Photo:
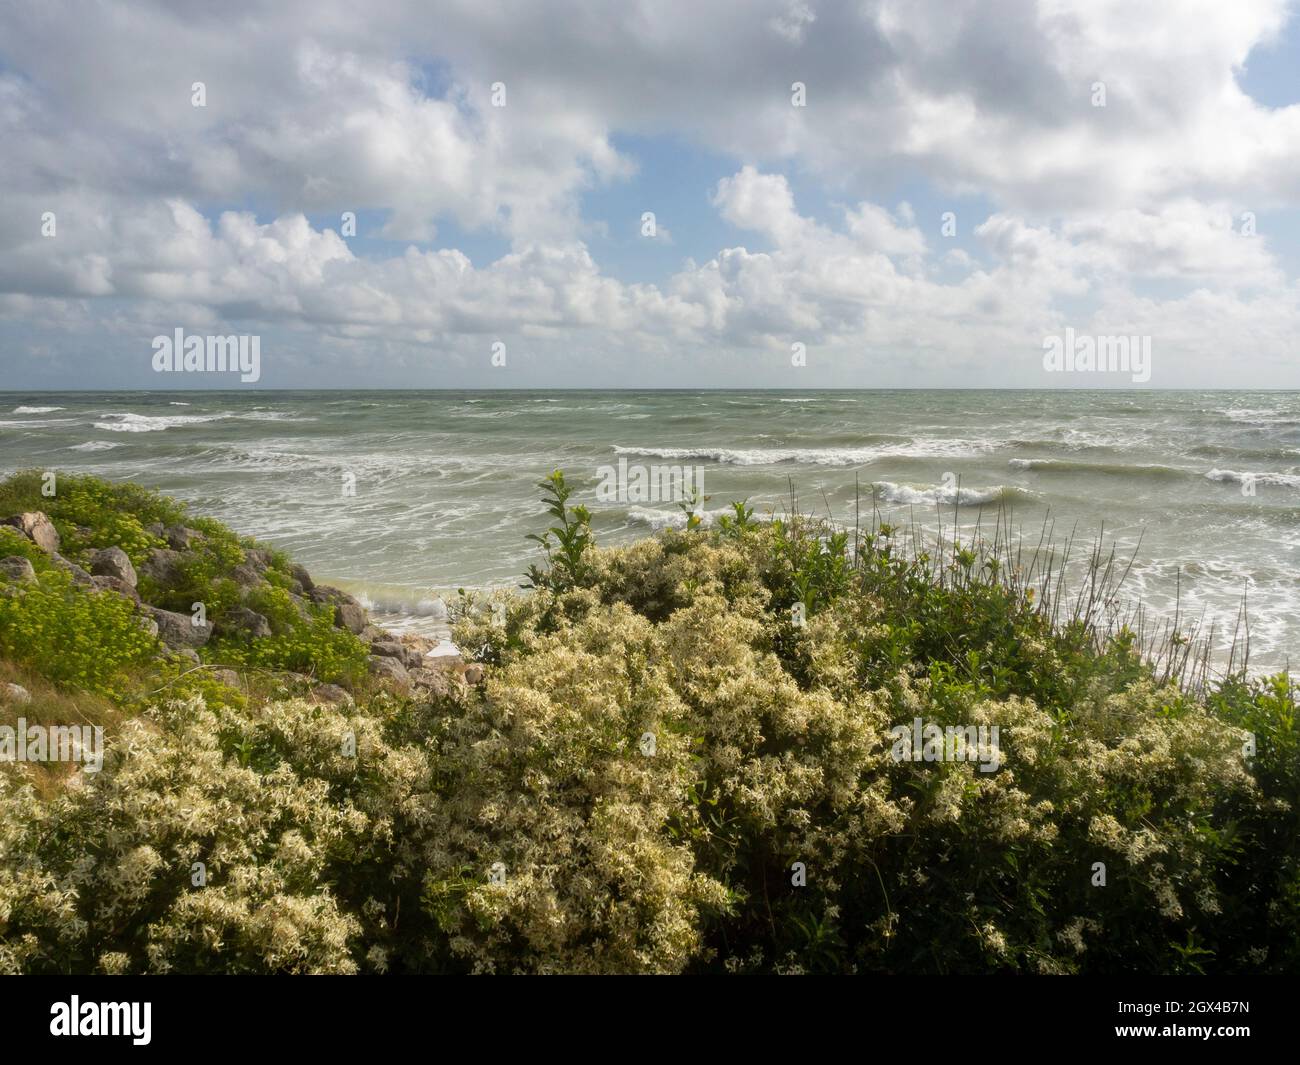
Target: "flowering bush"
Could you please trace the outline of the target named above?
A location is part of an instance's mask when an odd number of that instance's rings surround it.
[[[1046,621],[1032,595],[955,553],[943,581],[877,530],[855,554],[845,538],[800,521],[758,525],[739,512],[716,531],[668,532],[621,549],[599,549],[576,535],[557,579],[537,570],[530,595],[500,597],[505,623],[467,596],[455,634],[487,664],[484,684],[418,700],[379,695],[360,706],[190,698],[155,704],[111,738],[104,770],[42,799],[20,765],[0,770],[0,968],[6,971],[513,972],[1108,972],[1295,971],[1300,923],[1296,693],[1288,678],[1231,679],[1204,693],[1178,686],[1139,660],[1126,633],[1104,640]],[[973,760],[898,760],[890,729],[915,722],[986,730],[999,738],[995,771]]]

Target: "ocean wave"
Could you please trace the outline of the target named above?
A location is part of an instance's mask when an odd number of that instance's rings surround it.
[[[120,446],[118,443],[106,441],[90,441],[76,445],[71,445],[68,449],[85,452],[94,452],[112,449]]]
[[[1264,472],[1260,473],[1242,472],[1228,470],[1212,469],[1205,474],[1206,478],[1213,481],[1242,484],[1251,483],[1259,485],[1271,485],[1287,487],[1300,487],[1300,475],[1276,472]]]
[[[1227,408],[1214,410],[1213,413],[1221,414],[1234,422],[1258,425],[1293,425],[1300,424],[1296,419],[1296,414],[1292,412],[1270,408]]]
[[[239,413],[226,413],[220,416],[243,420],[258,421],[274,421],[309,422],[316,421],[316,417],[297,415],[282,411],[254,410],[249,412]]]
[[[222,412],[199,415],[143,415],[132,413],[109,412],[100,417],[114,420],[93,422],[95,428],[106,431],[139,433],[161,431],[171,428],[231,419],[250,421],[296,422],[317,420],[312,417],[302,417],[279,411],[252,410],[245,412]]]
[[[953,485],[938,485],[922,488],[882,481],[875,484],[883,502],[908,505],[983,505],[1026,494],[1011,486],[995,486],[983,488],[970,488]]]
[[[906,444],[871,447],[771,448],[673,447],[635,447],[615,445],[614,452],[620,455],[634,455],[682,460],[713,461],[718,463],[745,466],[772,465],[786,463],[827,466],[846,466],[867,464],[883,458],[927,458],[973,456],[992,450],[999,442],[987,440],[934,439],[924,440],[918,439]]]
[[[1190,471],[1159,464],[1098,463],[1046,458],[1013,458],[1007,463],[1011,468],[1020,470],[1068,472],[1073,473],[1090,473],[1123,476],[1142,476],[1168,478],[1182,478],[1188,476]]]
[[[199,415],[148,416],[131,413],[110,413],[101,416],[114,421],[97,421],[93,423],[95,428],[106,431],[139,433],[146,432],[161,431],[182,425],[204,423],[224,419],[226,414]]]
[[[12,413],[19,414],[40,414],[56,412],[67,409],[61,406],[20,406],[13,409]]]
[[[667,510],[632,506],[627,513],[627,519],[634,524],[645,526],[656,532],[667,528],[684,529],[687,523],[687,515],[678,509]],[[732,507],[710,510],[702,510],[698,512],[701,519],[701,527],[712,528],[721,516],[735,514]],[[772,520],[772,515],[755,513],[750,520],[755,521]]]
[[[1237,446],[1230,444],[1199,444],[1187,449],[1186,454],[1197,457],[1210,458],[1234,459],[1252,461],[1288,461],[1300,459],[1300,449],[1284,447],[1272,447],[1258,448]]]

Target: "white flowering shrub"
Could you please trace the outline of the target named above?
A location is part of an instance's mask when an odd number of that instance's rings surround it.
[[[7,972],[939,972],[1294,971],[1300,926],[1295,694],[1288,678],[1229,682],[1194,696],[1142,666],[1125,638],[1089,649],[993,582],[937,587],[881,544],[851,562],[841,539],[807,540],[796,527],[735,522],[715,532],[668,533],[616,551],[586,546],[577,532],[559,578],[537,570],[532,593],[505,599],[505,625],[467,600],[455,636],[487,665],[484,684],[417,699],[379,695],[360,706],[193,698],[156,703],[110,735],[103,771],[38,790],[31,765],[0,765],[0,970]],[[890,729],[915,722],[999,730],[995,771],[969,760],[896,760]]]

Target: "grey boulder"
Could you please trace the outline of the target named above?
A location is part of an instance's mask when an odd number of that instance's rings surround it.
[[[225,635],[247,636],[253,638],[262,638],[272,636],[272,629],[266,617],[246,607],[234,607],[224,613],[216,624],[217,634]]]
[[[91,575],[115,578],[133,587],[137,584],[137,574],[127,554],[119,547],[113,546],[96,551],[92,556],[90,562]]]
[[[159,638],[172,648],[199,647],[206,644],[211,635],[212,627],[210,623],[199,625],[194,624],[192,616],[177,613],[154,607],[146,607],[147,614],[157,623]]]
[[[36,581],[35,571],[30,561],[22,556],[11,556],[0,559],[0,580],[19,583],[30,583]]]

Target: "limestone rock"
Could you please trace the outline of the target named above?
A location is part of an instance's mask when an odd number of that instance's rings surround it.
[[[16,528],[45,552],[52,555],[57,553],[60,545],[59,534],[46,514],[39,512],[25,512],[15,516],[6,518],[0,523]]]
[[[0,581],[19,583],[29,583],[37,581],[34,568],[29,560],[20,556],[10,556],[0,559]]]
[[[142,602],[134,585],[112,576],[93,576],[93,583],[102,590],[115,592],[131,600],[138,605]]]
[[[336,606],[335,622],[338,627],[344,628],[355,634],[359,634],[367,626],[367,618],[365,610],[358,604],[344,603]]]
[[[173,551],[185,551],[192,547],[196,541],[202,538],[203,534],[191,528],[179,525],[174,525],[166,528],[162,535]]]
[[[369,660],[370,673],[381,680],[403,691],[408,690],[410,683],[410,677],[404,665],[398,659],[382,656],[372,655]]]
[[[239,587],[242,595],[249,591],[266,583],[261,572],[251,563],[245,562],[238,565],[231,571],[230,577]]]
[[[133,587],[137,585],[137,574],[127,554],[118,546],[101,549],[93,554],[90,561],[90,573],[95,576],[113,577]]]
[[[459,689],[464,689],[460,676],[452,671],[437,669],[417,668],[408,672],[414,686],[418,689],[426,691],[436,695],[448,695]]]
[[[227,635],[247,636],[253,638],[264,638],[272,635],[272,629],[266,617],[248,608],[240,606],[227,610],[216,623],[215,629],[218,634]]]
[[[327,683],[323,683],[316,686],[311,693],[313,701],[339,705],[351,702],[353,697],[346,691],[337,685]]]
[[[179,576],[179,567],[182,557],[179,551],[162,548],[154,548],[141,566],[138,575],[146,577],[163,588],[169,587],[175,583]]]
[[[94,585],[94,579],[85,569],[58,554],[54,554],[51,559],[57,567],[69,573],[74,583],[83,586],[89,587]]]
[[[146,613],[158,624],[158,635],[168,646],[178,648],[204,646],[211,635],[212,624],[194,625],[192,616],[172,612],[156,607],[146,607]]]
[[[265,549],[246,549],[245,558],[246,563],[254,568],[260,575],[270,568],[272,560],[272,551]]]

